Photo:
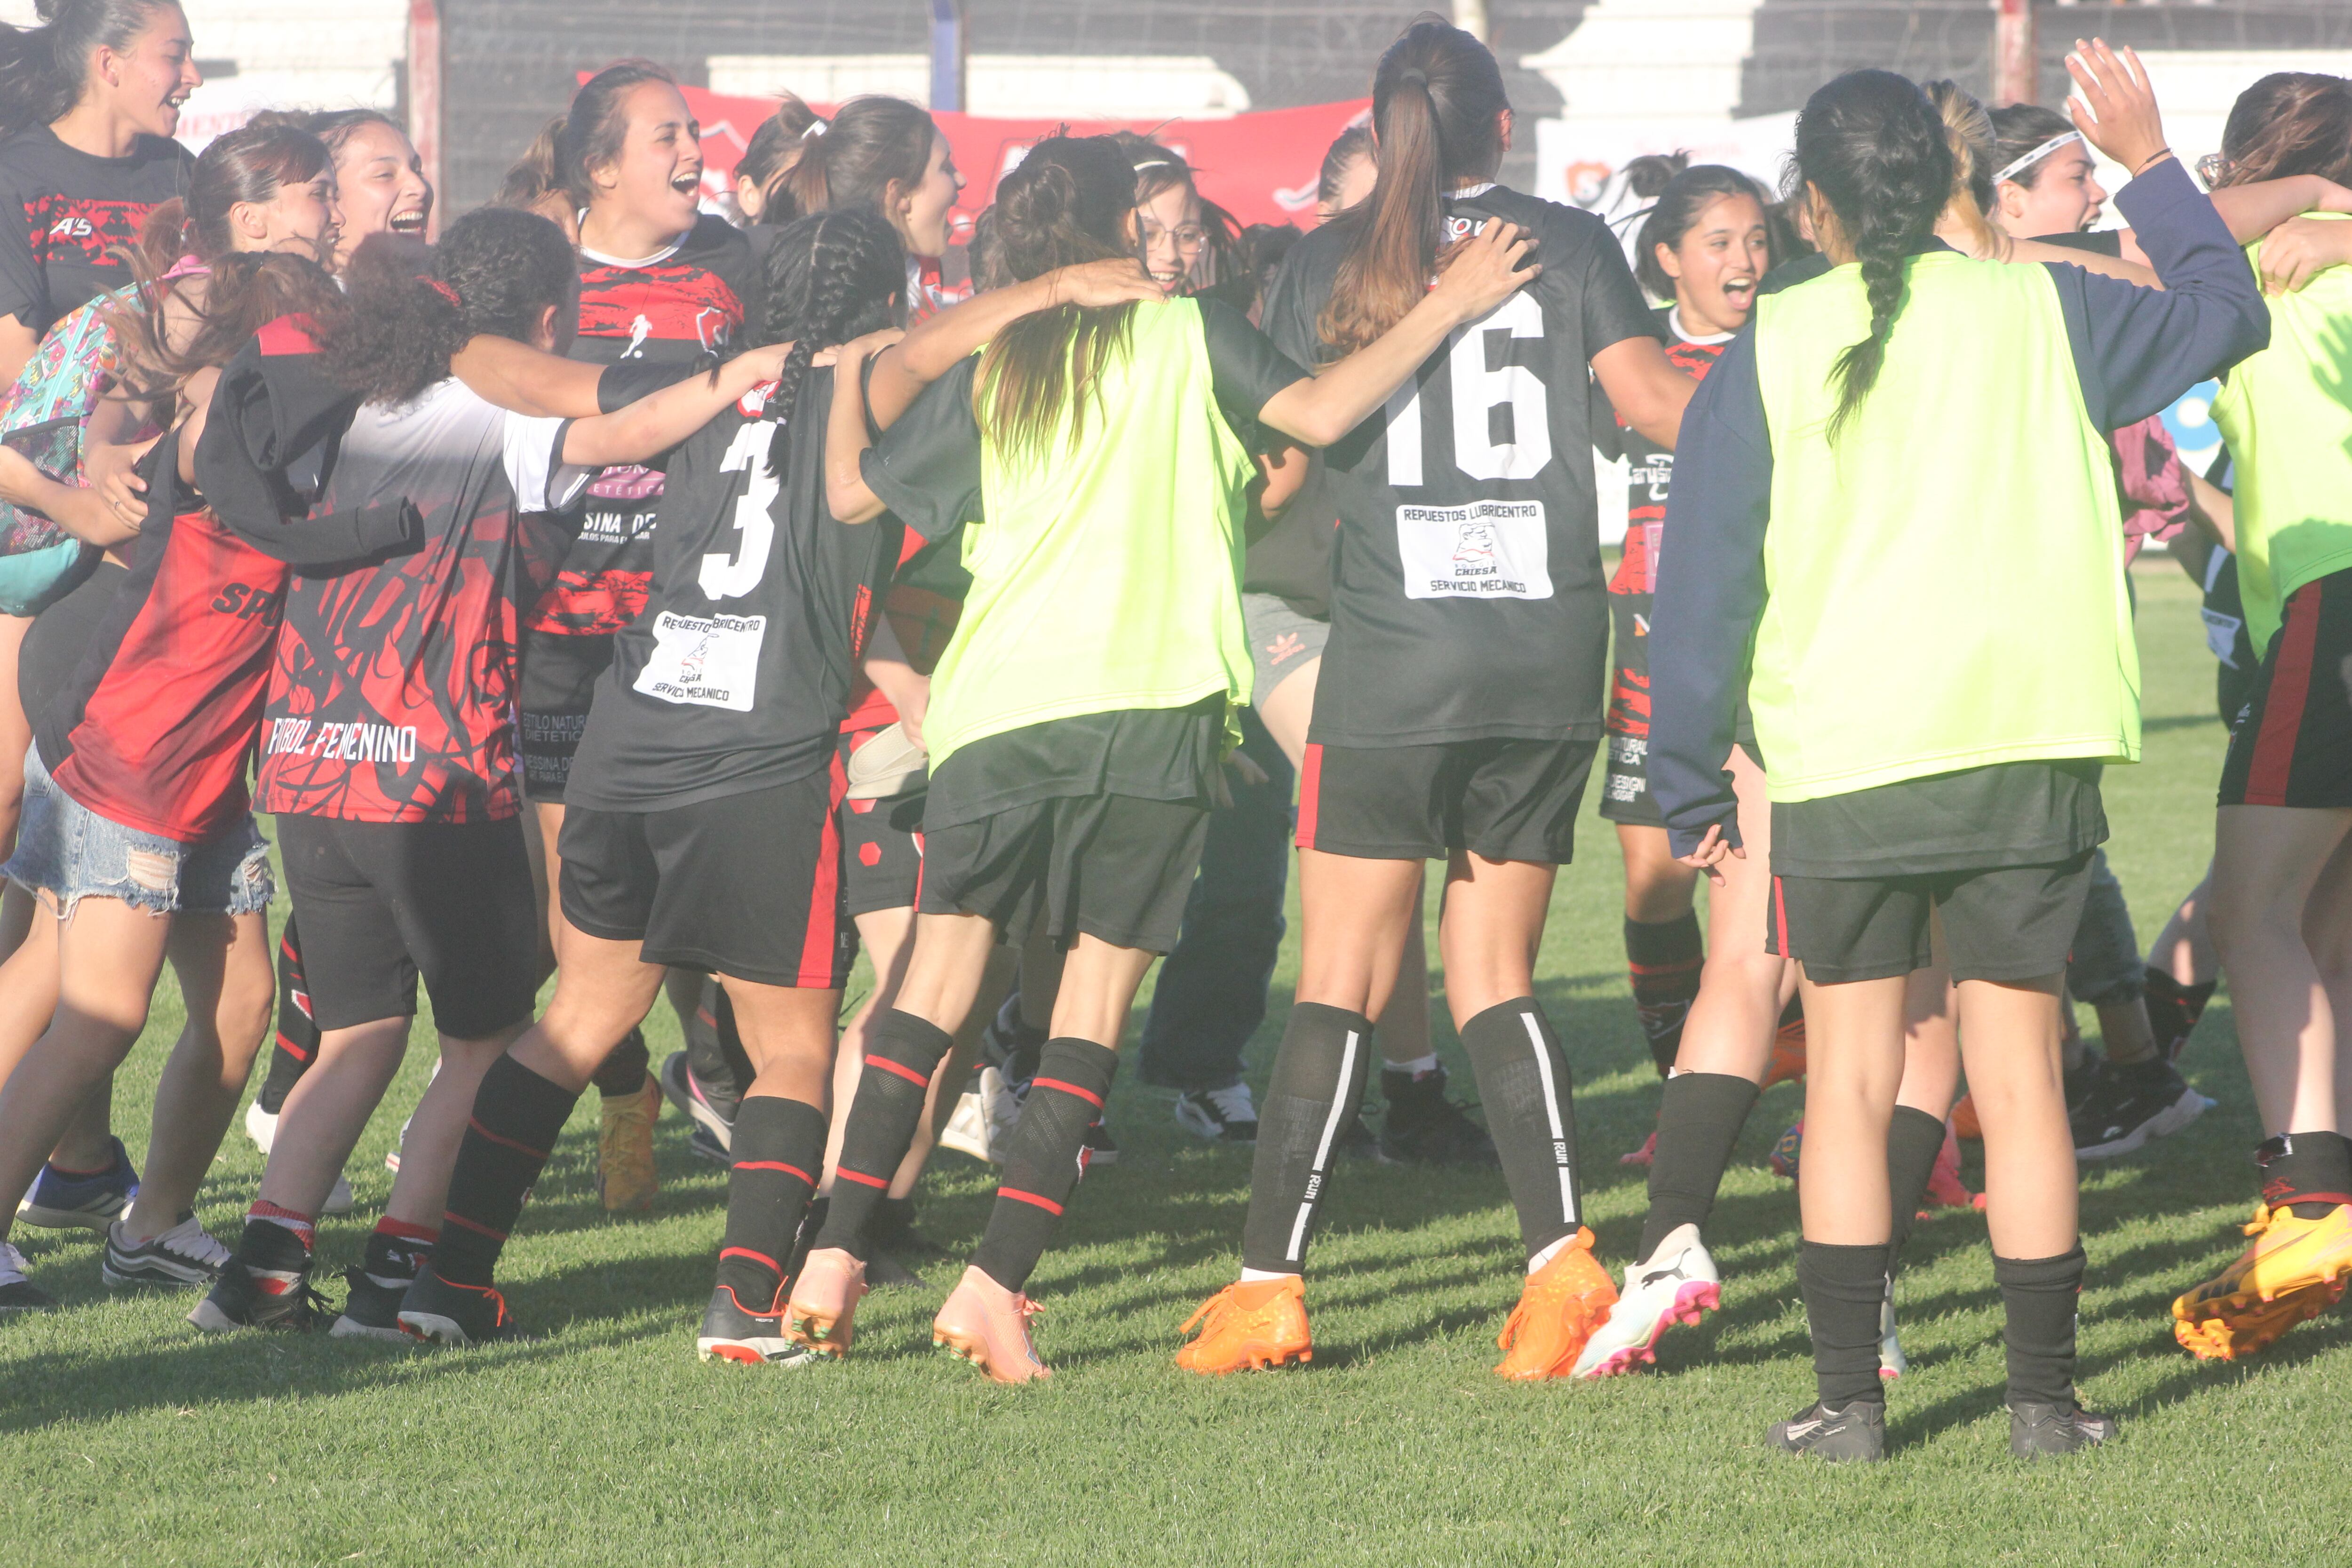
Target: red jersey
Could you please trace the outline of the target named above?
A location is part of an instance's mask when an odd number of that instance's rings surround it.
[[[935,668],[960,618],[970,580],[960,563],[961,534],[934,543],[910,529],[904,531],[898,553],[898,575],[884,594],[882,608],[911,668],[926,676]],[[865,675],[861,665],[851,689],[849,714],[840,727],[845,734],[885,728],[899,720],[895,705]]]
[[[752,296],[754,256],[744,233],[708,214],[675,246],[647,261],[624,262],[582,251],[578,331],[569,356],[602,365],[634,361],[688,364],[734,342],[745,323],[745,300]],[[530,630],[562,635],[609,635],[632,623],[646,604],[652,571],[651,535],[662,492],[663,474],[655,468],[632,465],[605,469],[592,481],[579,508],[577,534],[556,579],[525,622]]]

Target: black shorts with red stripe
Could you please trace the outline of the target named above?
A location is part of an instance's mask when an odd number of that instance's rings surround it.
[[[923,815],[928,794],[927,779],[902,792],[879,798],[843,800],[839,816],[844,854],[845,908],[852,918],[886,910],[915,908],[919,896],[924,861]],[[840,750],[845,760],[871,736],[869,732],[844,736]]]
[[[1486,859],[1561,865],[1572,860],[1576,818],[1598,749],[1592,741],[1499,738],[1411,746],[1350,749],[1310,742],[1301,769],[1297,847],[1358,858],[1427,859],[1466,849]]]
[[[857,936],[844,907],[841,844],[835,817],[845,779],[838,763],[797,782],[643,814],[568,807],[559,841],[561,904],[565,919],[584,933],[604,940],[640,942],[643,962],[698,969],[760,984],[812,989],[842,989],[856,953]]]
[[[2352,568],[2307,582],[2286,600],[2283,621],[2256,672],[2248,703],[2234,725],[2219,789],[2219,805],[2318,808],[2352,807]]]

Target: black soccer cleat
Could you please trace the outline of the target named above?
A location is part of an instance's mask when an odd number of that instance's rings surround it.
[[[2151,1140],[2179,1131],[2198,1119],[2211,1103],[2193,1089],[2162,1054],[2130,1065],[2102,1064],[2080,1100],[2070,1110],[2070,1124],[2078,1159],[2109,1159],[2137,1151]]]
[[[309,1332],[328,1303],[310,1284],[307,1264],[299,1270],[258,1268],[236,1257],[225,1261],[209,1292],[186,1317],[191,1325],[205,1332],[226,1332],[241,1328]]]
[[[1379,1158],[1388,1163],[1497,1165],[1499,1160],[1490,1136],[1463,1108],[1446,1098],[1447,1077],[1442,1066],[1419,1075],[1383,1068],[1380,1080],[1388,1109],[1379,1141]]]
[[[444,1280],[428,1262],[407,1289],[395,1314],[401,1329],[414,1339],[437,1344],[459,1347],[493,1343],[527,1337],[509,1314],[502,1294],[493,1288],[463,1285]]]
[[[381,1279],[368,1273],[364,1268],[354,1267],[346,1270],[347,1293],[344,1306],[329,1329],[331,1338],[368,1338],[386,1342],[407,1345],[415,1342],[400,1323],[398,1313],[412,1280],[404,1279]]]
[[[2083,1448],[2100,1446],[2113,1438],[2120,1427],[2116,1416],[2086,1412],[2072,1401],[2060,1405],[2020,1400],[2010,1402],[2010,1446],[2012,1455],[2023,1460],[2073,1453]]]
[[[1789,1420],[1773,1423],[1768,1431],[1768,1440],[1778,1448],[1791,1455],[1807,1456],[1831,1463],[1855,1461],[1874,1462],[1884,1459],[1884,1404],[1857,1400],[1836,1411],[1819,1402]]]
[[[797,1367],[823,1359],[806,1346],[784,1337],[781,1292],[771,1311],[755,1311],[741,1305],[731,1288],[721,1284],[713,1289],[697,1342],[697,1352],[703,1361],[722,1360],[746,1364],[765,1364]]]

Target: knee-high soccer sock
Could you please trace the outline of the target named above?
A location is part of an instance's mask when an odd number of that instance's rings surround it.
[[[1889,1275],[1900,1268],[1900,1253],[1913,1227],[1946,1135],[1945,1122],[1914,1107],[1896,1105],[1889,1125],[1887,1158],[1893,1228],[1889,1257]]]
[[[1472,1061],[1486,1120],[1517,1215],[1528,1256],[1532,1262],[1581,1226],[1571,1080],[1568,1062],[1539,1005],[1530,996],[1491,1006],[1467,1021],[1461,1029],[1462,1042]]]
[[[2216,987],[2213,982],[2188,984],[2177,981],[2169,973],[2151,965],[2145,968],[2144,996],[2158,1050],[2168,1058],[2176,1057],[2197,1025]]]
[[[1667,1235],[1685,1224],[1705,1226],[1739,1132],[1759,1094],[1757,1085],[1738,1076],[1691,1072],[1671,1077],[1664,1086],[1648,1185],[1649,1205],[1636,1260],[1650,1258]]]
[[[440,1239],[430,1262],[438,1275],[450,1282],[485,1288],[490,1284],[500,1251],[579,1095],[538,1075],[509,1055],[501,1055],[486,1072],[454,1165]]]
[[[1357,1114],[1375,1051],[1372,1026],[1361,1014],[1318,1004],[1297,1003],[1293,1006],[1260,1115],[1243,1255],[1244,1278],[1302,1273],[1304,1257],[1345,1121]]]
[[[1838,1410],[1858,1400],[1884,1404],[1878,1352],[1888,1251],[1886,1245],[1850,1246],[1801,1241],[1798,1273],[1811,1335],[1819,1402]]]
[[[771,1310],[782,1297],[796,1233],[822,1165],[828,1129],[826,1114],[802,1101],[763,1095],[743,1100],[734,1125],[725,1237],[718,1261],[715,1284],[731,1289],[740,1306],[756,1314]]]
[[[1631,984],[1640,1021],[1659,1074],[1664,1077],[1674,1067],[1688,1010],[1698,993],[1703,964],[1703,943],[1695,912],[1686,912],[1674,920],[1654,923],[1625,920],[1623,931]]]
[[[705,1099],[724,1118],[730,1121],[742,1097],[756,1077],[736,1027],[730,999],[719,981],[706,981],[698,1005],[685,1030],[688,1065]]]
[[[2269,1206],[2288,1206],[2298,1217],[2315,1220],[2331,1209],[2352,1200],[2352,1141],[2338,1132],[2298,1131],[2273,1138],[2259,1146],[2254,1156],[2263,1174],[2262,1197]]]
[[[294,921],[290,916],[281,934],[277,963],[278,984],[275,1040],[269,1067],[257,1098],[263,1110],[273,1117],[280,1112],[287,1095],[315,1059],[321,1034],[311,1017],[310,997]]]
[[[2065,1254],[2045,1258],[2024,1260],[1993,1257],[1994,1275],[2004,1302],[2008,1395],[2011,1401],[2027,1400],[2063,1405],[2073,1402],[2078,1300],[2086,1263],[2079,1244]]]
[[[1081,1038],[1053,1038],[1045,1043],[1030,1090],[1007,1147],[1004,1172],[987,1228],[972,1263],[1007,1290],[1023,1290],[1086,1166],[1086,1133],[1100,1114],[1116,1073],[1117,1055],[1112,1049]]]
[[[866,1246],[865,1226],[914,1138],[932,1073],[952,1046],[951,1036],[926,1020],[896,1008],[883,1012],[869,1029],[857,1089],[848,1112],[826,1221],[815,1243],[819,1248],[843,1248],[863,1258]]]
[[[641,1092],[647,1085],[650,1055],[641,1029],[632,1028],[599,1066],[592,1079],[601,1096],[606,1098],[632,1096]]]

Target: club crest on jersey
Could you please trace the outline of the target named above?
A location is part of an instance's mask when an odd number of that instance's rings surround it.
[[[1397,508],[1397,538],[1408,598],[1549,598],[1553,591],[1548,570],[1549,541],[1542,501],[1486,500],[1456,506],[1404,505]]]

